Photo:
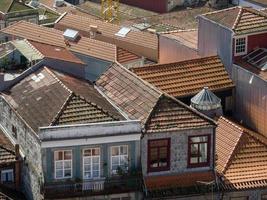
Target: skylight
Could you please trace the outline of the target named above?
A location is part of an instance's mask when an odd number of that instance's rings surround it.
[[[263,71],[267,70],[267,49],[263,48],[259,48],[255,50],[250,53],[246,56],[244,58],[247,62],[251,64],[260,70]]]
[[[121,37],[126,37],[127,35],[131,30],[131,29],[127,27],[123,27],[114,35]]]
[[[63,35],[66,39],[73,41],[77,39],[76,38],[78,37],[79,32],[75,30],[70,29],[66,29]]]

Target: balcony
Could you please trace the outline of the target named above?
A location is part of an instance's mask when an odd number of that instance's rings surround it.
[[[142,186],[142,180],[141,176],[124,176],[120,177],[116,177],[87,181],[68,181],[57,183],[49,183],[45,184],[43,190],[45,198],[62,198],[79,197],[88,196],[103,195],[121,193],[125,193],[129,192],[140,191]]]

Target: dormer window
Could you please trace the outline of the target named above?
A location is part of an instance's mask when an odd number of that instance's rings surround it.
[[[247,38],[245,37],[237,37],[239,38],[235,38],[235,56],[245,55],[247,52]]]

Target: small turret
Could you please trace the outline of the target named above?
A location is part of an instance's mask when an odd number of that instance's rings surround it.
[[[209,90],[208,87],[204,87],[200,92],[193,97],[191,99],[191,104],[190,106],[201,112],[206,115],[212,118],[221,116],[222,114],[223,116],[221,101],[221,99],[217,97],[214,93]]]

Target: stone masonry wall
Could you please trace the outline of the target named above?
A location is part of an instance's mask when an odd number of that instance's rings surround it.
[[[0,127],[9,138],[15,143],[19,144],[21,150],[25,157],[22,169],[22,178],[21,176],[22,184],[22,189],[28,200],[39,200],[42,198],[40,194],[40,185],[42,181],[41,153],[39,141],[37,136],[10,106],[2,96],[0,96]],[[16,131],[13,130],[16,129]]]
[[[185,172],[205,170],[212,169],[213,165],[213,148],[212,150],[213,144],[213,128],[207,128],[203,129],[198,129],[186,130],[177,132],[159,133],[147,134],[142,138],[141,145],[141,153],[142,167],[142,171],[144,176],[149,175],[159,175],[177,173],[181,173]],[[155,139],[162,139],[166,138],[170,138],[170,170],[168,171],[154,172],[148,174],[147,171],[147,166],[148,144],[148,140]],[[207,135],[207,134],[211,134],[210,141],[211,152],[210,161],[210,166],[208,167],[196,168],[187,168],[188,142],[188,136]]]

